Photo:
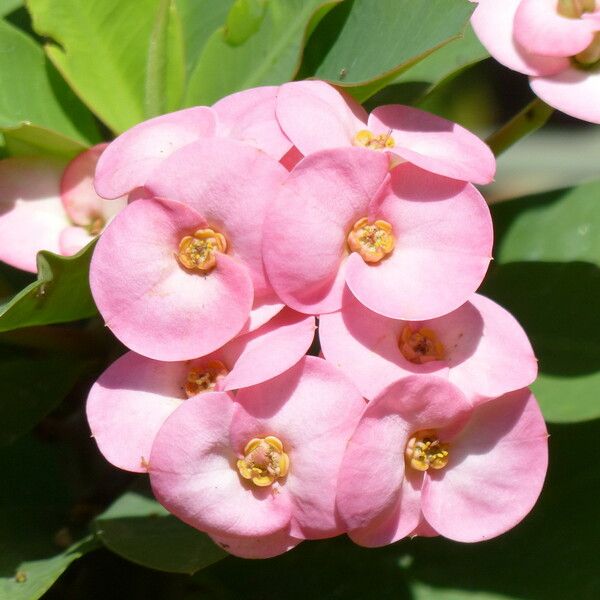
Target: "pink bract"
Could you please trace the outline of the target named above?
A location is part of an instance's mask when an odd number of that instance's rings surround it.
[[[541,413],[535,399],[527,389],[516,391],[476,407],[472,406],[454,385],[437,377],[424,375],[409,377],[391,386],[369,404],[347,447],[338,482],[337,507],[350,532],[350,537],[363,546],[379,546],[394,542],[416,531],[424,531],[428,536],[435,532],[456,541],[469,542],[481,541],[501,534],[519,523],[533,507],[541,490],[547,469],[547,433]],[[448,444],[448,463],[440,469],[416,470],[405,458],[405,449],[416,432],[429,430],[428,436]]]
[[[289,82],[279,88],[276,107],[277,118],[284,132],[304,155],[325,149],[356,145],[355,137],[359,131],[367,130],[372,134],[393,142],[393,146],[382,148],[399,159],[406,160],[423,169],[447,177],[484,184],[492,181],[495,171],[495,159],[489,148],[474,134],[454,123],[416,108],[399,105],[379,106],[369,116],[364,109],[348,96],[327,83],[320,81]]]
[[[321,315],[319,323],[319,337],[325,358],[344,371],[355,383],[364,396],[371,401],[389,385],[409,375],[433,373],[455,383],[473,403],[477,404],[532,384],[537,374],[537,362],[526,334],[512,315],[491,300],[476,294],[466,303],[451,313],[428,321],[410,322],[388,318],[368,310],[347,291],[342,309],[333,313]],[[420,363],[417,356],[409,360],[400,349],[402,333],[407,329],[416,333],[423,328],[432,331],[443,346],[443,358]]]
[[[346,444],[366,404],[357,390],[343,374],[324,360],[307,356],[288,371],[262,384],[240,390],[234,398],[223,392],[214,392],[191,398],[172,413],[158,433],[151,453],[149,470],[153,491],[160,502],[183,521],[218,538],[258,538],[279,534],[301,539],[330,537],[344,531],[334,507],[336,478]],[[289,470],[285,477],[276,479],[269,487],[259,487],[240,476],[235,461],[244,457],[244,448],[251,439],[275,435],[283,443],[283,450],[289,457]]]
[[[433,318],[451,311],[463,304],[481,283],[490,259],[493,232],[489,209],[481,196],[471,184],[434,175],[405,162],[390,171],[388,155],[360,148],[341,148],[312,153],[298,164],[283,185],[266,218],[263,244],[264,262],[271,284],[284,302],[296,310],[310,314],[328,313],[340,309],[345,283],[362,304],[374,311],[392,318],[417,320]],[[392,226],[396,244],[393,251],[377,263],[367,264],[357,252],[349,252],[347,238],[355,223],[365,217],[369,222],[386,221]]]
[[[557,0],[480,0],[471,20],[475,32],[490,54],[505,66],[530,76],[530,83],[533,90],[540,98],[555,108],[580,119],[600,123],[600,109],[597,99],[600,89],[600,72],[594,59],[583,58],[581,53],[594,48],[597,43],[596,38],[600,30],[600,10],[585,12],[579,17],[567,17],[559,13]],[[582,61],[592,60],[591,64],[578,62],[578,55]]]
[[[32,272],[37,270],[36,259],[37,251],[46,250],[65,256],[75,254],[91,241],[102,230],[104,226],[125,204],[125,200],[121,199],[109,205],[95,194],[92,181],[95,166],[105,146],[100,144],[82,152],[69,162],[47,158],[22,157],[0,160],[0,259],[15,267]]]
[[[130,351],[113,363],[100,377],[91,389],[87,403],[87,417],[93,437],[107,460],[119,468],[136,472],[145,472],[154,438],[169,414],[188,398],[185,388],[191,369],[203,372],[217,360],[228,372],[214,381],[215,390],[231,391],[258,384],[282,373],[300,360],[312,342],[315,329],[314,319],[286,309],[267,324],[253,332],[237,337],[212,354],[193,360],[181,362],[158,362]]]

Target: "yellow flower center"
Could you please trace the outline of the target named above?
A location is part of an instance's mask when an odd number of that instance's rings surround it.
[[[268,436],[264,438],[252,438],[244,448],[244,458],[237,460],[237,467],[241,476],[245,479],[251,480],[256,486],[263,487],[271,485],[276,479],[285,477],[289,469],[289,457],[284,451],[282,442],[276,437],[272,436]]]
[[[580,18],[584,12],[593,12],[596,7],[596,0],[558,0],[557,8],[557,12],[561,15],[568,18]]]
[[[431,468],[436,469],[442,469],[447,465],[449,458],[449,444],[440,442],[436,431],[432,429],[418,431],[412,436],[407,445],[405,453],[407,464],[418,471],[425,471]]]
[[[395,142],[391,134],[391,129],[388,133],[375,135],[368,130],[359,130],[353,138],[353,145],[367,148],[375,150],[383,150],[395,147]]]
[[[177,257],[180,263],[187,269],[197,269],[203,271],[209,271],[216,265],[218,252],[224,253],[227,249],[227,242],[225,237],[220,233],[216,232],[212,229],[201,229],[196,231],[193,235],[183,237],[180,242]]]
[[[445,349],[443,345],[439,340],[435,332],[428,328],[422,327],[415,331],[410,324],[406,324],[402,331],[398,343],[400,351],[407,360],[416,364],[422,364],[434,361],[443,360],[445,356]]]
[[[392,232],[392,226],[387,222],[382,220],[378,220],[371,224],[366,217],[357,221],[348,235],[347,241],[350,251],[359,253],[365,262],[374,263],[378,262],[393,250],[395,245],[395,239]]]
[[[221,361],[214,360],[202,365],[196,366],[190,369],[184,387],[185,394],[189,398],[203,392],[214,391],[219,380],[223,377],[227,375],[228,371]]]
[[[89,234],[93,236],[99,235],[103,230],[106,224],[104,217],[99,215],[92,218],[90,222],[86,227]]]

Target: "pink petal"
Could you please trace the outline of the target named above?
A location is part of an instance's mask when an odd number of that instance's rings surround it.
[[[292,549],[299,544],[302,540],[291,536],[288,532],[289,528],[286,528],[269,535],[263,536],[250,537],[215,535],[210,536],[216,543],[229,553],[239,557],[252,559],[265,558],[270,558],[284,553]]]
[[[491,255],[493,233],[491,217],[485,200],[471,184],[434,176],[406,162],[392,170],[390,185],[370,208],[370,220],[383,219],[392,225],[396,243],[394,251],[377,264],[368,265],[356,252],[349,256],[346,269],[346,282],[359,301],[372,310],[388,317],[406,320],[423,320],[446,314],[464,303],[480,284],[486,272]]]
[[[555,57],[570,57],[586,49],[592,42],[595,28],[593,21],[582,19],[565,17],[559,14],[557,8],[558,0],[521,0],[514,17],[514,40],[528,52],[539,55]]]
[[[324,356],[353,380],[364,397],[371,400],[380,393],[389,385],[409,375],[435,372],[446,379],[449,371],[445,362],[437,361],[421,364],[415,364],[404,358],[399,348],[398,341],[406,322],[391,319],[370,311],[346,290],[342,310],[319,316],[319,337]]]
[[[264,295],[259,298],[255,297],[252,309],[249,315],[248,320],[240,332],[240,334],[254,331],[268,322],[280,312],[285,306],[274,292]]]
[[[37,271],[36,256],[40,250],[46,250],[60,254],[59,238],[62,230],[70,225],[60,199],[60,180],[64,167],[64,162],[47,158],[24,158],[19,157],[0,160],[0,259],[14,267],[35,273]]]
[[[87,416],[92,434],[100,450],[107,460],[119,468],[136,472],[145,472],[153,442],[160,428],[167,418],[187,397],[182,391],[182,384],[186,379],[188,368],[185,362],[160,362],[149,359],[129,351],[116,361],[105,371],[91,388],[86,405]]]
[[[216,103],[212,107],[218,118],[218,135],[235,139],[249,144],[265,152],[278,161],[292,148],[292,144],[281,129],[275,115],[275,104],[278,88],[274,86],[263,86],[242,91],[227,96]]]
[[[476,294],[471,297],[470,301],[452,313],[423,325],[435,330],[446,349],[448,363],[450,367],[449,380],[457,385],[475,404],[498,397],[508,392],[522,388],[532,383],[537,375],[537,362],[530,343],[525,332],[513,316],[495,302]]]
[[[237,337],[223,347],[220,352],[227,363],[234,366],[224,380],[223,390],[228,391],[254,385],[275,377],[295,365],[305,354],[313,341],[316,328],[314,317],[298,314],[287,307],[269,322],[253,332]]]
[[[181,238],[207,225],[196,211],[181,203],[172,201],[139,199],[126,207],[109,225],[99,240],[91,262],[90,283],[95,301],[108,326],[125,345],[142,355],[159,360],[183,360],[205,355],[215,350],[234,337],[246,323],[252,303],[252,283],[245,267],[228,254],[219,254],[216,267],[206,275],[184,269],[175,256]]]
[[[372,543],[376,545],[375,539],[392,539],[395,535],[400,523],[394,518],[382,521],[377,520],[395,509],[400,499],[405,470],[405,450],[411,434],[421,429],[459,427],[468,416],[471,407],[467,400],[456,387],[440,378],[428,374],[408,377],[390,386],[380,395],[369,403],[356,429],[347,445],[338,480],[337,507],[340,515],[350,531],[361,529],[360,536],[367,543],[372,525],[373,531]],[[419,520],[408,519],[405,534],[415,528]]]
[[[77,253],[95,238],[85,228],[78,226],[71,226],[63,229],[60,234],[59,241],[60,254],[64,256],[70,256]]]
[[[307,155],[322,149],[350,146],[355,134],[366,126],[367,118],[366,111],[350,97],[327,83],[315,80],[292,82],[280,86],[277,97],[276,112],[279,123],[284,132],[302,154]]]
[[[117,198],[143,185],[154,170],[161,162],[176,150],[198,139],[215,135],[216,117],[212,109],[205,107],[195,107],[160,116],[138,124],[121,135],[112,142],[103,153],[97,165],[95,187],[98,194],[105,198]]]
[[[413,107],[398,105],[388,105],[375,108],[369,117],[368,127],[374,134],[391,133],[395,144],[390,151],[395,154],[425,170],[444,176],[480,184],[490,183],[493,179],[496,167],[494,155],[486,144],[471,132],[455,123]]]
[[[577,118],[594,123],[600,123],[600,104],[597,100],[600,95],[600,72],[590,71],[574,68],[569,68],[554,76],[531,78],[530,83],[531,87],[535,94],[550,105],[563,112]]]
[[[533,507],[541,491],[547,468],[547,433],[541,413],[533,395],[525,388],[484,404],[476,409],[470,422],[450,447],[450,460],[446,468],[434,473],[427,472],[422,493],[422,509],[425,517],[432,527],[445,537],[464,542],[480,541],[500,535],[520,522]]]
[[[296,310],[310,314],[330,312],[340,307],[343,288],[342,262],[347,251],[347,235],[356,221],[367,214],[369,204],[388,174],[388,159],[386,155],[359,148],[344,148],[319,152],[302,160],[284,183],[266,218],[263,245],[264,260],[269,279],[276,292],[285,303]]]
[[[170,415],[158,433],[152,448],[149,469],[151,483],[155,496],[167,509],[189,525],[218,537],[240,536],[255,537],[276,533],[289,524],[292,511],[288,494],[283,490],[274,495],[272,488],[259,488],[241,478],[236,465],[239,456],[238,448],[232,447],[229,433],[234,407],[234,399],[225,392],[208,392],[189,399]]]
[[[313,539],[332,536],[344,532],[334,510],[336,479],[346,444],[366,404],[357,390],[343,374],[329,363],[319,358],[308,356],[281,375],[262,384],[241,390],[237,394],[236,399],[240,406],[234,416],[232,426],[232,439],[237,448],[242,448],[252,438],[274,435],[282,441],[290,462],[289,473],[280,488],[290,495],[294,507],[291,534],[296,537]]]
[[[488,51],[494,58],[509,68],[528,75],[546,75],[558,73],[569,66],[569,60],[565,58],[542,56],[529,53],[515,41],[513,34],[515,14],[522,0],[480,0],[477,7],[471,18],[471,23],[477,36]]]
[[[348,536],[357,544],[368,547],[378,547],[392,543],[401,539],[412,533],[419,525],[422,518],[421,507],[421,489],[423,477],[421,473],[410,470],[406,470],[401,486],[399,499],[393,507],[364,528],[351,531]]]
[[[256,299],[273,292],[265,277],[261,250],[263,226],[266,210],[272,203],[287,175],[286,169],[275,160],[258,150],[235,140],[215,138],[207,140],[200,140],[174,153],[159,166],[144,186],[156,196],[170,198],[187,204],[204,216],[210,226],[218,229],[226,238],[230,247],[229,254],[243,262],[251,272]]]
[[[98,144],[75,157],[65,168],[60,185],[62,202],[66,212],[73,224],[86,227],[90,225],[95,219],[102,216],[103,205],[108,203],[96,194],[93,184],[94,172],[100,156],[108,144]]]

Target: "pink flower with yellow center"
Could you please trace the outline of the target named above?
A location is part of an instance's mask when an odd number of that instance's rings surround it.
[[[160,430],[153,445],[148,468],[153,490],[158,500],[171,512],[188,524],[208,533],[229,551],[242,556],[265,557],[280,553],[304,539],[319,539],[340,534],[345,530],[335,510],[336,480],[346,444],[364,409],[365,402],[351,382],[329,363],[316,357],[305,357],[288,371],[259,385],[239,390],[235,397],[223,392],[210,392],[190,398],[172,413]]]
[[[163,362],[149,359],[129,351],[108,367],[92,387],[87,400],[87,417],[93,437],[106,459],[119,468],[136,472],[145,472],[154,438],[167,417],[179,406],[193,396],[214,391],[229,392],[261,383],[278,375],[291,367],[303,357],[313,340],[315,328],[314,317],[308,317],[286,309],[258,329],[235,338],[210,355],[187,361]]]
[[[369,404],[349,442],[340,471],[337,494],[337,508],[354,541],[365,546],[379,546],[391,543],[411,534],[440,535],[461,542],[482,541],[500,535],[520,522],[533,507],[541,491],[547,468],[548,454],[547,431],[538,405],[528,389],[519,390],[474,407],[454,384],[434,376],[421,375],[409,377],[390,386]]]
[[[471,20],[475,33],[493,57],[509,68],[530,76],[530,84],[536,95],[552,106],[572,116],[600,124],[600,106],[598,99],[600,92],[600,4],[595,0],[487,0],[480,0]]]
[[[0,160],[0,259],[14,267],[36,273],[36,256],[39,251],[46,250],[66,256],[77,253],[104,229],[105,225],[125,206],[126,200],[121,198],[112,203],[107,203],[95,193],[93,185],[94,168],[107,144],[100,144],[81,153],[68,163],[58,159],[35,157],[16,157]]]
[[[324,356],[348,375],[367,399],[373,399],[389,385],[405,377],[415,374],[434,374],[446,378],[460,388],[473,403],[479,403],[528,386],[535,380],[537,373],[537,362],[526,334],[513,316],[500,306],[482,295],[474,294],[469,301],[449,314],[429,320],[413,322],[388,318],[368,310],[347,291],[342,309],[333,313],[321,315],[319,321],[319,337]]]
[[[430,319],[447,313],[462,305],[481,283],[490,261],[493,232],[489,209],[479,192],[469,183],[432,174],[409,163],[404,163],[390,170],[389,157],[384,153],[349,147],[317,152],[306,157],[296,166],[282,186],[266,217],[263,241],[264,262],[270,282],[283,301],[296,310],[310,314],[321,314],[338,310],[342,304],[342,296],[346,285],[360,302],[372,310],[390,318],[414,320]]]
[[[283,84],[277,92],[276,111],[277,119],[283,131],[303,155],[308,155],[320,150],[348,146],[357,146],[391,154],[396,162],[407,161],[425,170],[447,177],[482,184],[492,181],[495,171],[495,159],[490,149],[478,137],[457,124],[413,107],[398,105],[377,106],[369,115],[355,100],[323,81],[301,81]]]
[[[261,245],[265,213],[287,173],[284,167],[263,152],[243,143],[223,138],[213,138],[188,144],[162,161],[143,186],[150,198],[135,200],[112,222],[100,239],[93,255],[90,272],[91,289],[97,305],[108,326],[125,345],[142,355],[159,360],[185,360],[209,354],[244,330],[253,330],[271,318],[284,307],[265,278],[261,252]]]

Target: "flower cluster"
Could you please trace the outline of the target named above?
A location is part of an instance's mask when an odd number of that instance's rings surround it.
[[[109,199],[129,194],[130,202],[112,221],[97,243],[90,271],[92,293],[107,325],[130,350],[106,370],[92,388],[87,403],[88,422],[101,451],[115,466],[134,472],[148,472],[155,496],[168,510],[236,555],[268,558],[302,542],[347,533],[359,544],[376,547],[410,535],[442,535],[461,541],[480,541],[504,532],[525,517],[540,492],[547,466],[547,434],[539,408],[527,387],[536,377],[537,365],[527,337],[514,318],[494,302],[475,293],[487,270],[492,248],[492,225],[487,205],[472,183],[488,183],[494,175],[494,156],[478,138],[458,125],[406,106],[380,106],[369,115],[351,99],[325,82],[306,81],[239,92],[211,106],[187,109],[143,122],[112,141],[97,163],[96,191]],[[314,341],[317,317],[321,357]]]
[[[471,21],[477,35],[490,54],[507,67],[530,76],[530,84],[535,94],[552,106],[572,116],[595,123],[600,123],[600,106],[597,100],[600,89],[600,5],[596,0],[470,0],[478,4]]]

